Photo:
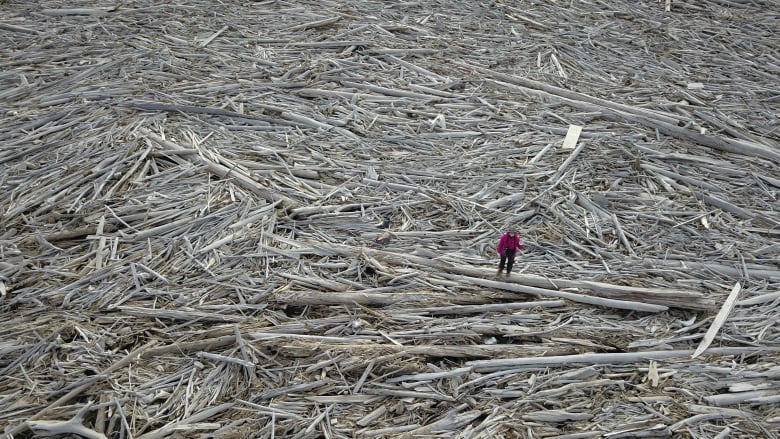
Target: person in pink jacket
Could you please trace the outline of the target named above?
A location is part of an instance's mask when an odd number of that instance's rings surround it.
[[[512,270],[514,263],[516,252],[523,249],[524,246],[518,233],[516,230],[512,229],[501,236],[497,247],[497,251],[500,257],[500,262],[497,272],[497,276],[501,274],[506,264],[506,276],[509,276]]]

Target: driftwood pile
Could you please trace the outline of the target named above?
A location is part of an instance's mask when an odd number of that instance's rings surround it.
[[[54,434],[88,438],[259,437],[265,438],[776,437],[780,424],[780,170],[780,37],[776,2],[755,0],[409,1],[37,1],[0,1],[0,434],[12,439]],[[507,227],[518,227],[526,244],[512,277],[496,277],[495,243]]]

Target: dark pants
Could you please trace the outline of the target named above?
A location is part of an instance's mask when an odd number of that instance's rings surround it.
[[[505,249],[505,254],[500,256],[499,271],[503,270],[506,263],[507,274],[511,272],[514,264],[516,249]]]

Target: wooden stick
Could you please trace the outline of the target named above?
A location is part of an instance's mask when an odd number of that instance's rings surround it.
[[[217,31],[207,38],[201,41],[199,44],[200,47],[205,47],[221,34],[229,28],[228,26],[223,26],[222,28]]]
[[[646,312],[660,312],[668,310],[668,306],[618,300],[594,297],[573,293],[552,290],[503,282],[471,277],[445,274],[444,277],[458,281],[472,284],[497,288],[509,291],[533,295],[537,297],[542,296],[556,297],[566,299],[575,302],[621,309],[625,309]]]
[[[469,361],[465,365],[469,367],[473,367],[475,372],[488,372],[522,366],[543,365],[549,366],[581,363],[590,364],[620,364],[642,362],[649,360],[666,360],[679,359],[692,356],[693,350],[671,350],[669,351],[653,351],[618,353],[590,353],[574,355],[542,357],[533,357],[496,360],[483,360]],[[766,351],[762,348],[740,347],[725,348],[711,348],[709,352],[712,355],[732,356]],[[780,352],[780,349],[772,348],[769,352]]]
[[[16,32],[31,34],[36,35],[41,33],[36,30],[23,27],[6,23],[0,23],[0,29]]]
[[[555,288],[585,288],[604,295],[640,294],[647,306],[636,304],[652,313],[665,309],[668,305],[700,307],[694,298],[702,296],[696,293],[679,291],[664,291],[656,289],[629,287],[608,284],[600,282],[559,279],[547,279],[536,276],[515,274],[504,282],[490,281],[484,278],[493,275],[493,271],[445,263],[434,259],[420,257],[409,254],[401,255],[386,251],[363,247],[360,251],[375,258],[392,263],[402,265],[411,263],[417,265],[433,268],[449,275],[461,274],[474,279],[474,283],[499,287],[513,291],[511,287],[503,288],[508,283],[526,285],[544,289]],[[320,247],[346,255],[359,254],[357,250],[351,247],[332,244]],[[592,298],[583,298],[574,293],[570,298],[586,300],[605,306],[608,302],[601,302]],[[528,294],[538,294],[544,292],[540,290],[524,289],[520,287],[515,291],[520,292],[528,291]],[[709,309],[709,305],[704,305],[703,309]],[[687,300],[674,300],[683,298]],[[553,297],[564,297],[557,295]],[[614,303],[620,305],[619,301]],[[634,306],[626,303],[624,305]]]
[[[717,333],[725,322],[735,303],[741,289],[741,284],[737,282],[718,313],[713,320],[711,325],[705,334],[699,345],[690,358],[695,358],[705,352],[714,339]]]
[[[65,9],[67,8],[59,9],[44,9],[39,12],[42,14],[52,16],[59,16],[82,15],[90,15],[94,16],[105,15],[110,12],[117,10],[118,6],[113,7],[95,8],[75,8]]]

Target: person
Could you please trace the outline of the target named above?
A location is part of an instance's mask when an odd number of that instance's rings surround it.
[[[516,254],[517,251],[525,248],[517,231],[518,230],[512,229],[502,235],[499,241],[497,248],[500,258],[499,265],[496,276],[500,275],[506,264],[506,276],[509,276],[513,267]]]

